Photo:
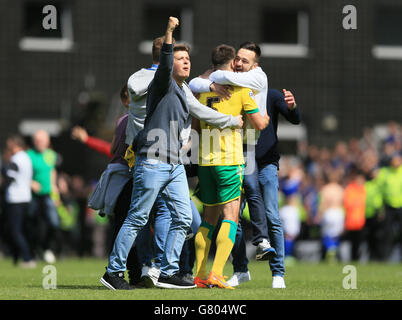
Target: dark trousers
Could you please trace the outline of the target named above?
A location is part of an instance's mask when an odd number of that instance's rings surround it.
[[[390,258],[394,244],[399,241],[401,250],[402,252],[402,208],[394,208],[387,205],[385,209],[384,230],[382,242],[383,248],[382,250],[385,257],[382,257],[386,260]]]
[[[50,249],[58,253],[61,249],[61,242],[60,219],[53,201],[49,195],[34,195],[29,206],[29,217],[27,220],[27,237],[32,251],[38,253],[42,251]]]
[[[183,245],[182,251],[180,257],[180,264],[179,262],[180,270],[180,274],[182,275],[193,274],[193,268],[195,261],[195,247],[194,240],[195,236],[190,239],[185,241]]]
[[[366,222],[364,228],[364,238],[367,243],[369,254],[369,260],[374,261],[379,261],[383,260],[383,255],[381,251],[382,234],[384,234],[384,220],[379,220],[379,214],[377,213],[376,215],[370,218],[366,218]]]
[[[32,255],[27,241],[23,230],[24,226],[24,220],[27,214],[29,203],[6,203],[6,230],[8,231],[10,239],[10,247],[13,257],[15,264],[21,256],[24,261],[28,261],[32,259]]]
[[[360,247],[363,240],[363,229],[361,230],[351,230],[347,231],[345,235],[345,239],[350,241],[351,245],[351,260],[354,261],[358,261],[360,257]]]
[[[88,199],[80,197],[76,197],[76,199],[79,209],[77,223],[78,238],[77,245],[77,252],[79,257],[82,257],[86,255],[91,255],[92,253],[93,240],[92,239],[93,227],[88,224],[86,216],[87,205]]]
[[[130,207],[133,184],[131,179],[130,181],[126,183],[116,202],[114,210],[113,223],[113,231],[112,246],[118,234],[120,229],[126,218]],[[139,262],[137,252],[134,245],[128,255],[127,260],[127,267],[130,284],[134,284],[139,282],[141,275],[141,269],[142,267]]]

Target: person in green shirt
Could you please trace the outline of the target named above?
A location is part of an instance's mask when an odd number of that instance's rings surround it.
[[[402,251],[402,238],[401,234],[402,226],[402,155],[400,151],[394,153],[391,157],[389,166],[380,169],[377,177],[379,186],[379,190],[381,190],[384,201],[385,207],[384,231],[382,243],[383,247],[382,252],[383,250],[384,259],[389,259],[393,248],[395,238],[399,237],[401,243],[400,247]],[[395,235],[395,230],[399,230],[399,235]]]
[[[381,241],[381,234],[384,229],[384,202],[382,193],[379,186],[377,178],[379,169],[374,169],[367,173],[368,177],[365,183],[366,194],[365,211],[365,216],[366,222],[364,228],[364,236],[367,242],[369,254],[369,259],[375,261],[382,260]]]
[[[49,263],[55,263],[55,256],[53,252],[57,244],[57,239],[60,234],[60,220],[54,202],[51,197],[52,192],[57,193],[57,188],[55,183],[56,179],[56,172],[55,168],[56,164],[57,156],[56,152],[49,148],[50,144],[50,138],[47,132],[43,130],[38,130],[33,137],[33,142],[34,148],[28,150],[27,152],[32,162],[33,170],[33,176],[31,184],[32,193],[33,197],[30,206],[30,215],[31,219],[30,228],[30,233],[32,241],[33,250],[43,255],[44,260]]]

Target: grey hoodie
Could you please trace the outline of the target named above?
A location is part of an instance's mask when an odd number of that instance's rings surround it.
[[[149,158],[154,158],[166,163],[178,164],[182,162],[180,158],[180,150],[183,144],[183,139],[180,135],[183,129],[191,125],[191,119],[189,112],[186,95],[182,86],[179,86],[172,77],[174,59],[173,52],[173,45],[164,43],[162,46],[160,54],[160,64],[148,89],[146,105],[146,118],[144,123],[144,127],[135,137],[133,143],[133,149],[137,156],[143,156]]]

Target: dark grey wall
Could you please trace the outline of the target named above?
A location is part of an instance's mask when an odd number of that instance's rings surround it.
[[[208,67],[211,49],[218,44],[225,43],[237,46],[245,40],[261,41],[263,31],[260,27],[263,17],[261,13],[263,8],[303,8],[309,12],[309,56],[305,58],[263,58],[260,63],[268,75],[270,87],[289,89],[293,91],[303,114],[303,120],[308,129],[309,142],[330,146],[337,140],[361,135],[363,127],[394,119],[402,121],[402,60],[378,60],[373,57],[371,51],[374,40],[374,13],[378,4],[399,4],[400,0],[356,0],[352,1],[334,0],[204,0],[200,1],[168,1],[189,5],[194,9],[194,46],[191,77],[195,77]],[[94,91],[98,92],[99,107],[94,109],[98,114],[107,117],[108,106],[130,74],[150,63],[150,56],[138,52],[138,43],[143,39],[145,25],[143,9],[145,3],[166,3],[166,1],[125,0],[103,1],[98,0],[70,1],[73,17],[74,49],[69,52],[39,52],[21,51],[18,45],[22,31],[22,1],[0,0],[0,141],[2,145],[7,134],[15,131],[21,118],[57,118],[61,116],[60,108],[62,101],[72,107],[72,123],[88,124],[91,133],[110,139],[110,127],[103,126],[104,120],[100,117],[99,123],[88,123],[84,116],[91,113],[87,106],[79,105],[78,96],[85,88],[85,75],[92,74],[96,80]],[[342,28],[342,7],[350,3],[357,7],[358,29],[349,31]],[[339,121],[339,129],[330,135],[321,129],[321,120],[326,113],[336,114]],[[105,159],[96,157],[95,164],[104,163]],[[64,144],[69,146],[74,149],[75,144]]]

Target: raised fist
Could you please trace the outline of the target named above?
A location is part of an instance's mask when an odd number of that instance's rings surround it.
[[[175,28],[179,25],[179,20],[175,17],[169,17],[168,26],[168,30],[172,32],[176,29]]]

